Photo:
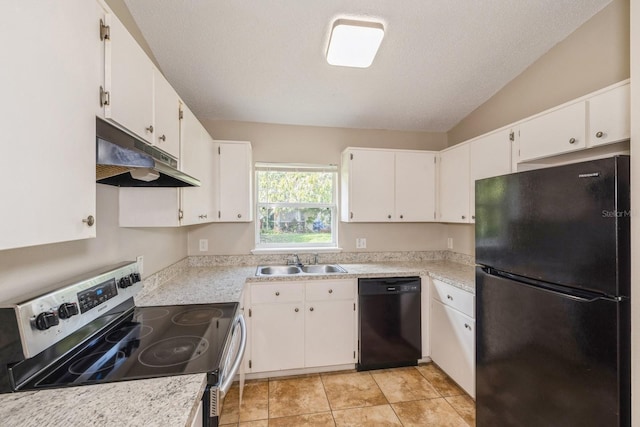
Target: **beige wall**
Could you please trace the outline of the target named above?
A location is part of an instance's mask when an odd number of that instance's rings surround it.
[[[631,0],[631,122],[631,188],[634,189],[631,199],[632,203],[632,212],[636,213],[640,212],[640,95],[640,0]],[[640,257],[640,221],[635,220],[631,221],[632,260],[637,260],[632,263],[631,303],[632,309],[632,389],[632,426],[640,426],[640,297],[640,263],[637,262]]]
[[[514,122],[622,80],[629,78],[629,0],[614,0],[612,3],[544,55],[492,97],[449,131],[449,146]]]
[[[187,251],[187,233],[185,229],[174,228],[134,229],[118,227],[118,188],[97,184],[96,227],[97,238],[9,250],[0,251],[0,301],[35,291],[77,275],[121,261],[134,260],[140,255],[144,256],[144,276],[154,273],[186,257]]]
[[[449,146],[488,132],[619,81],[629,78],[629,0],[614,0],[612,3],[544,55],[492,97],[448,132]],[[454,251],[474,255],[474,225],[448,225],[447,236],[454,238]]]
[[[313,163],[320,164],[340,164],[340,155],[343,149],[349,146],[433,150],[439,150],[446,147],[446,134],[442,133],[408,132],[283,125],[226,121],[209,121],[203,120],[203,124],[215,139],[238,140],[250,140],[253,148],[253,161]],[[339,244],[345,251],[355,251],[355,237],[363,237],[367,239],[367,251],[434,250],[444,248],[446,226],[439,224],[358,224],[340,223],[338,231],[339,235]],[[235,224],[212,224],[194,227],[189,232],[189,255],[216,254],[247,254],[255,247],[255,223]],[[209,252],[198,251],[198,241],[202,238],[209,238]]]

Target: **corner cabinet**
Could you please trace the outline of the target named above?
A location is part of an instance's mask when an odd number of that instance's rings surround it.
[[[430,337],[431,359],[473,398],[475,398],[475,295],[438,280],[434,279],[431,286],[430,321]]]
[[[423,222],[435,220],[435,153],[426,151],[347,148],[342,154],[341,195],[341,220],[347,222]]]
[[[253,213],[252,202],[253,198],[252,189],[252,148],[250,142],[242,141],[214,141],[216,155],[214,165],[216,172],[216,179],[215,192],[217,204],[217,222],[249,222],[253,220]]]
[[[147,188],[123,187],[119,189],[119,225],[123,227],[173,227],[211,222],[216,221],[215,188],[216,183],[215,170],[216,150],[211,138],[204,128],[193,114],[186,106],[182,106],[182,117],[179,128],[181,153],[180,167],[186,173],[199,178],[201,183],[201,187],[165,188]],[[139,200],[145,200],[142,205]]]
[[[250,288],[249,335],[251,353],[249,357],[251,373],[259,373],[328,366],[353,365],[356,360],[356,279],[338,279],[336,280],[316,280],[301,282],[285,282],[251,283]]]
[[[95,117],[99,103],[98,88],[102,80],[104,46],[99,37],[99,21],[105,17],[105,12],[95,0],[70,0],[61,2],[22,1],[5,7],[1,19],[0,31],[4,40],[2,51],[4,64],[0,69],[3,97],[6,106],[3,110],[3,155],[1,165],[3,211],[0,229],[0,250],[96,237],[96,219],[95,148]]]
[[[470,154],[469,143],[462,143],[451,148],[440,152],[439,177],[439,220],[443,222],[460,222],[465,223],[470,221],[470,191],[469,158]]]

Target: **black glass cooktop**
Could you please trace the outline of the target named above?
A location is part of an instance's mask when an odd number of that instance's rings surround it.
[[[136,307],[115,326],[110,328],[71,358],[63,362],[35,383],[34,388],[55,387],[116,381],[215,371],[220,365],[220,359],[237,309],[238,303],[142,307]]]

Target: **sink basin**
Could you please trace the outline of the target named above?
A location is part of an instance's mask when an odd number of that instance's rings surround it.
[[[345,269],[338,265],[332,264],[327,265],[307,265],[300,267],[292,265],[287,265],[259,266],[256,272],[256,276],[271,275],[287,275],[310,274],[348,273]]]
[[[257,275],[288,275],[299,274],[301,271],[299,267],[295,266],[260,266],[257,270]]]
[[[346,273],[347,271],[338,265],[307,265],[302,267],[302,271],[305,273],[312,274],[339,273]]]

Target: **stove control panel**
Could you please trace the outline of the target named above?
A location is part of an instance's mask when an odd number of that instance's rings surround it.
[[[63,339],[82,327],[135,295],[142,288],[137,262],[126,262],[79,277],[62,284],[54,291],[26,301],[0,308],[15,312],[24,356],[30,358]]]
[[[118,294],[115,277],[109,280],[78,293],[77,296],[80,307],[80,312],[84,313],[114,297]],[[119,279],[123,281],[123,278]]]

